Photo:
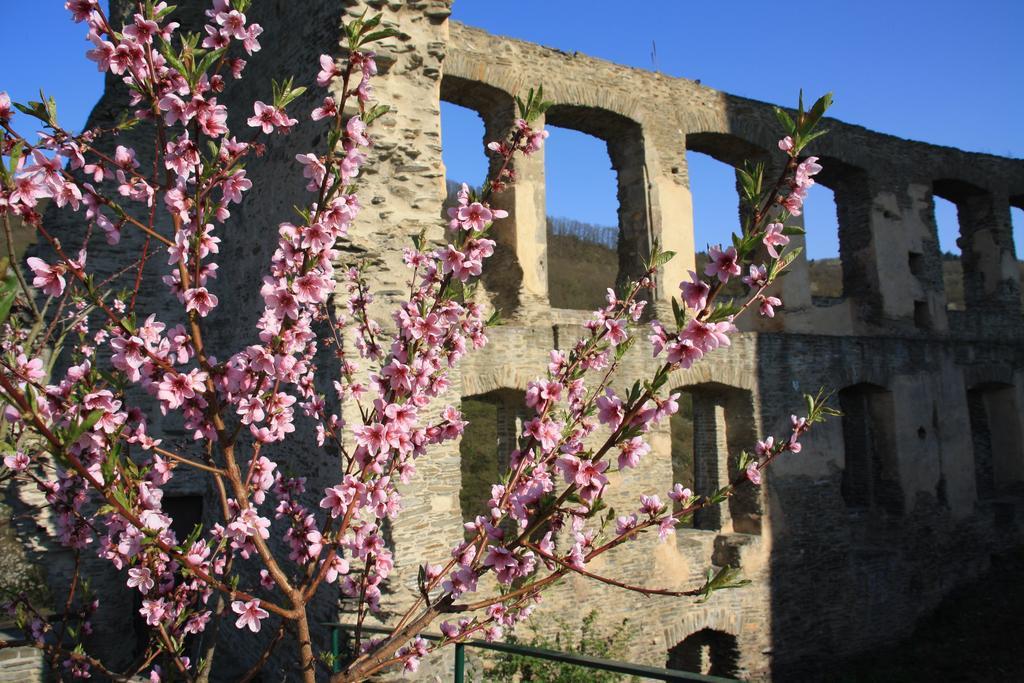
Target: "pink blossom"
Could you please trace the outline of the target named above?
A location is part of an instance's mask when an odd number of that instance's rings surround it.
[[[204,383],[207,377],[206,373],[193,368],[188,374],[176,373],[167,373],[159,383],[157,395],[160,400],[166,403],[169,408],[179,408],[185,400],[194,398],[204,387]]]
[[[250,55],[261,50],[261,46],[257,39],[263,33],[263,28],[258,24],[250,24],[243,39],[243,47],[248,54]]]
[[[16,471],[23,471],[27,469],[30,463],[29,457],[23,452],[18,451],[14,453],[6,455],[3,460],[5,466],[10,469]]]
[[[368,146],[372,143],[366,134],[367,126],[359,116],[353,116],[346,122],[346,131],[349,141],[358,146]]]
[[[773,318],[775,314],[775,308],[782,305],[781,299],[773,296],[762,296],[759,297],[759,311],[762,316],[770,318]]]
[[[598,409],[598,418],[601,423],[609,426],[610,428],[615,429],[620,425],[624,415],[624,411],[621,400],[613,393],[611,389],[606,389],[605,395],[598,397],[595,402]]]
[[[249,190],[252,186],[252,182],[246,178],[246,170],[239,170],[234,173],[223,182],[222,189],[225,202],[229,202],[241,203],[242,199],[242,192]]]
[[[337,105],[333,97],[325,97],[321,106],[314,109],[311,114],[312,120],[317,121],[326,118],[334,118],[337,114]]]
[[[784,228],[783,223],[770,223],[766,228],[762,241],[771,257],[774,259],[780,258],[775,246],[784,246],[790,242],[790,238],[782,233]]]
[[[456,219],[463,230],[472,231],[481,231],[485,229],[488,223],[497,218],[501,218],[507,216],[506,212],[499,210],[492,210],[478,202],[473,202],[467,206],[463,206],[456,209],[449,209],[449,215]]]
[[[94,13],[99,10],[99,5],[98,0],[67,0],[64,7],[71,12],[75,23],[79,23],[91,19]]]
[[[767,274],[768,272],[766,266],[760,266],[752,263],[749,267],[749,274],[742,278],[742,282],[755,289],[759,289],[768,285]]]
[[[680,339],[692,341],[692,345],[704,353],[712,351],[721,346],[730,346],[730,341],[727,334],[733,327],[730,322],[714,323],[709,323],[694,319],[690,319],[683,330]]]
[[[99,37],[94,30],[90,30],[87,37],[94,44],[94,49],[86,51],[86,55],[89,60],[96,62],[98,71],[104,72],[110,69],[112,60],[115,52],[115,48],[113,44]]]
[[[247,120],[248,125],[252,127],[261,128],[265,134],[271,134],[279,123],[281,114],[277,108],[266,104],[261,101],[254,102],[254,115]]]
[[[310,153],[305,154],[298,154],[294,157],[303,165],[303,177],[310,179],[308,184],[307,189],[313,192],[319,191],[326,174],[326,167],[318,156]]]
[[[329,85],[333,79],[341,74],[341,70],[330,55],[323,54],[319,57],[320,71],[317,75],[316,81],[319,86],[324,87]]]
[[[627,340],[628,334],[625,321],[621,320],[613,320],[609,319],[604,323],[607,331],[605,337],[609,342],[611,346],[617,346]]]
[[[152,626],[159,626],[168,614],[168,606],[164,598],[160,598],[156,600],[144,600],[142,606],[139,610],[140,614],[145,617],[147,625]]]
[[[0,121],[9,121],[12,115],[11,108],[12,104],[9,96],[6,91],[0,91]]]
[[[668,493],[669,498],[678,503],[684,504],[693,497],[692,491],[688,488],[683,487],[680,483],[675,483],[673,489]]]
[[[737,253],[735,247],[729,247],[723,250],[719,244],[711,247],[709,251],[709,262],[705,268],[705,274],[712,277],[716,275],[722,283],[726,283],[732,277],[740,275],[742,271],[737,259]]]
[[[30,257],[25,261],[34,274],[33,286],[40,289],[45,294],[55,297],[59,296],[63,293],[66,283],[63,275],[66,269],[63,264],[50,266],[37,257]]]
[[[33,208],[37,205],[39,199],[50,196],[51,192],[44,183],[41,175],[36,173],[24,173],[15,177],[14,182],[14,188],[9,197],[9,203],[14,204],[21,203],[28,207]]]
[[[150,569],[143,567],[135,567],[128,570],[129,578],[126,585],[130,588],[138,588],[142,594],[146,594],[153,589],[155,584],[152,578]]]
[[[218,305],[218,297],[211,293],[204,287],[188,289],[185,293],[185,311],[196,311],[200,317],[206,317],[212,309]]]
[[[755,447],[755,451],[758,456],[763,457],[770,455],[774,445],[774,437],[769,436],[763,441],[758,441]]]
[[[245,15],[235,10],[231,10],[228,12],[221,12],[216,15],[215,19],[218,25],[222,26],[235,40],[243,40],[248,36],[245,28],[246,20]]]
[[[794,178],[794,182],[798,188],[805,189],[815,184],[812,177],[821,171],[823,167],[817,163],[818,157],[813,156],[805,158],[797,167]]]
[[[786,152],[790,152],[794,146],[794,142],[791,136],[788,135],[778,141],[778,148],[782,151]]]
[[[689,271],[691,279],[689,282],[681,282],[679,286],[685,303],[692,311],[700,311],[705,307],[710,288],[708,284],[699,278],[695,272]]]
[[[620,444],[620,452],[618,458],[618,465],[619,469],[635,468],[639,463],[641,457],[649,453],[651,449],[649,445],[640,437],[635,437]]]
[[[755,485],[761,485],[761,472],[756,462],[752,462],[747,468],[745,473],[748,479]]]
[[[238,601],[232,601],[232,610],[236,613],[240,615],[235,624],[237,628],[241,629],[247,627],[254,633],[259,632],[261,627],[261,621],[269,616],[268,612],[260,607],[260,600],[254,599],[248,602]]]

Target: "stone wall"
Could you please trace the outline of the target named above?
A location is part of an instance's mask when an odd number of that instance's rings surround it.
[[[652,586],[683,589],[697,586],[709,565],[737,564],[752,584],[697,604],[678,599],[643,598],[573,576],[546,596],[533,627],[543,628],[551,615],[599,610],[609,626],[628,618],[635,633],[629,658],[648,664],[680,663],[730,661],[728,674],[791,680],[819,670],[833,656],[862,650],[906,633],[954,584],[985,569],[990,554],[1020,542],[1024,382],[1024,330],[1008,207],[1024,205],[1024,162],[904,140],[829,120],[830,133],[811,150],[823,159],[822,182],[836,193],[844,296],[826,304],[812,299],[804,255],[779,287],[786,306],[774,320],[748,320],[730,348],[671,378],[671,386],[694,394],[697,485],[711,487],[729,473],[736,454],[762,433],[782,430],[801,405],[799,394],[825,386],[867,406],[813,431],[802,453],[782,459],[768,474],[761,493],[675,534],[672,542],[638,541],[600,558],[594,571]],[[439,119],[442,99],[479,111],[492,138],[513,125],[512,96],[541,81],[552,106],[546,121],[605,139],[618,178],[620,279],[636,272],[654,240],[679,253],[659,281],[653,309],[661,314],[694,260],[693,214],[685,150],[698,150],[735,166],[746,158],[770,159],[778,135],[771,106],[673,78],[497,36],[450,21],[448,1],[255,2],[252,18],[266,27],[263,51],[253,57],[246,82],[226,95],[240,118],[270,76],[296,75],[299,84],[312,85],[319,52],[338,53],[338,19],[370,6],[401,32],[381,47],[376,94],[393,109],[375,128],[374,158],[359,181],[364,210],[344,253],[375,264],[378,313],[402,294],[405,275],[399,249],[420,230],[439,241],[444,180]],[[521,183],[499,200],[512,216],[497,227],[498,254],[480,296],[505,314],[485,350],[472,354],[453,378],[450,402],[503,390],[521,391],[546,368],[548,349],[570,347],[588,314],[549,306],[543,155],[516,162]],[[222,299],[221,339],[242,340],[259,310],[252,295],[278,223],[303,196],[293,155],[318,143],[321,129],[304,122],[248,168],[257,188],[272,178],[274,191],[254,192],[231,220],[231,251],[215,286]],[[461,536],[459,444],[450,444],[419,460],[417,482],[405,489],[405,512],[391,530],[396,560],[387,606],[390,613],[413,597],[418,564],[443,559]],[[967,310],[947,312],[932,197],[948,197],[959,206]],[[654,451],[640,470],[613,476],[612,506],[633,507],[640,493],[666,493],[672,479],[671,441],[667,424],[651,438]],[[846,461],[872,467],[882,485],[866,496],[843,496]],[[298,447],[282,456],[310,477],[312,490],[329,477],[329,463],[320,455]],[[131,602],[114,598],[100,624],[107,643],[131,616]],[[110,121],[124,100],[111,82],[89,125]],[[627,356],[624,378],[649,373],[653,362],[638,349]],[[89,256],[112,266],[140,244],[124,241],[119,249]],[[230,648],[242,663],[253,656],[257,643],[232,637]],[[118,596],[120,580],[108,571],[96,588]],[[885,449],[866,461],[858,447],[869,442]],[[315,88],[297,104],[307,108],[322,94]],[[205,493],[201,485],[185,482],[181,493]],[[715,650],[734,643],[734,659]]]

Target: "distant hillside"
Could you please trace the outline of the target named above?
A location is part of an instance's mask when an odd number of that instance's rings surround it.
[[[551,304],[555,307],[587,310],[603,305],[606,288],[614,285],[618,268],[617,244],[618,228],[609,226],[602,226],[566,218],[549,216],[547,220],[549,287]],[[809,264],[812,298],[838,299],[842,297],[842,270],[839,258],[811,259]],[[952,254],[943,254],[943,277],[950,309],[959,310],[964,309],[963,278],[959,258]],[[746,292],[739,280],[730,281],[724,295],[738,296]],[[448,196],[444,207],[454,205],[460,184],[448,181]],[[1018,263],[1024,283],[1024,260]],[[697,255],[698,263],[703,263],[707,257],[701,253]]]

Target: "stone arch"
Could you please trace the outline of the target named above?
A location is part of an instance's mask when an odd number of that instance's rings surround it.
[[[739,672],[739,659],[740,655],[737,637],[729,632],[705,628],[688,636],[668,650],[666,668],[687,671],[704,675],[734,678]]]
[[[754,393],[758,392],[756,373],[749,372],[741,363],[720,364],[706,360],[695,364],[689,369],[676,369],[669,376],[668,386],[681,387],[711,383],[724,385]]]
[[[672,447],[673,478],[700,495],[707,495],[726,485],[738,476],[738,458],[743,451],[751,452],[757,439],[754,417],[753,395],[751,391],[713,382],[678,386],[681,396],[681,411],[669,420],[673,432]],[[693,526],[698,529],[751,534],[761,534],[762,506],[759,487],[746,486],[739,488],[727,503],[698,511],[693,517]]]
[[[708,131],[687,133],[685,137],[686,149],[705,154],[721,162],[736,168],[741,167],[745,161],[764,162],[770,162],[770,156],[764,148],[742,137],[732,133]]]
[[[484,367],[474,367],[472,372],[463,371],[461,379],[462,387],[461,392],[463,396],[471,396],[482,395],[505,389],[525,391],[529,382],[537,378],[536,368],[525,368],[520,365],[508,364],[500,365],[488,365]]]
[[[843,388],[838,394],[840,408],[843,413],[842,422],[844,449],[844,464],[841,482],[841,493],[847,507],[853,509],[880,509],[892,515],[903,515],[904,497],[899,474],[897,444],[895,428],[893,393],[881,385],[862,382]]]

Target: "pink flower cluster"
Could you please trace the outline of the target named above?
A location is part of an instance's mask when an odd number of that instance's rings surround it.
[[[373,143],[368,131],[375,58],[352,33],[345,62],[322,54],[315,82],[330,93],[310,117],[331,127],[332,150],[300,152],[293,157],[312,199],[293,222],[278,223],[276,245],[258,291],[263,305],[251,344],[217,356],[203,336],[225,293],[216,289],[223,226],[254,185],[242,163],[264,151],[258,136],[288,133],[297,123],[286,108],[300,91],[275,88],[273,102],[254,101],[248,142],[233,135],[219,95],[246,65],[229,50],[259,51],[262,28],[247,21],[245,0],[214,0],[201,46],[217,52],[206,73],[195,74],[173,53],[177,28],[167,3],[143,4],[115,31],[96,0],[68,0],[65,7],[88,28],[89,58],[128,84],[135,115],[161,131],[151,175],[128,146],[105,155],[94,143],[114,130],[70,135],[54,122],[34,146],[10,132],[11,100],[0,92],[1,154],[20,155],[0,186],[0,212],[24,216],[53,246],[57,260],[27,259],[35,289],[60,301],[56,320],[77,342],[63,376],[48,380],[41,347],[19,332],[0,342],[0,392],[15,441],[32,433],[40,446],[6,453],[3,465],[40,490],[53,510],[59,541],[80,553],[89,550],[110,563],[141,600],[140,614],[181,671],[196,667],[184,653],[184,640],[224,618],[256,634],[270,618],[307,625],[306,605],[325,582],[355,603],[359,619],[380,606],[396,561],[384,532],[402,510],[401,490],[416,474],[417,460],[435,446],[461,438],[466,423],[457,408],[443,405],[452,370],[469,351],[487,344],[482,306],[458,295],[495,252],[489,230],[508,213],[490,206],[491,197],[516,181],[512,158],[538,152],[548,134],[530,125],[539,112],[532,94],[507,138],[488,144],[499,170],[477,197],[464,185],[449,213],[449,243],[433,248],[420,241],[405,251],[409,295],[396,305],[386,328],[371,315],[373,298],[358,266],[340,267],[343,243],[362,208],[354,189]],[[713,246],[703,274],[679,284],[682,302],[673,324],[651,319],[649,340],[661,366],[652,381],[616,392],[610,382],[633,342],[655,287],[654,265],[594,313],[576,343],[550,354],[547,375],[529,383],[525,397],[531,414],[509,458],[509,469],[444,565],[423,565],[419,600],[450,606],[476,591],[491,573],[504,592],[471,606],[476,615],[440,625],[447,640],[479,633],[492,640],[530,615],[544,586],[651,527],[664,541],[679,519],[707,502],[677,483],[666,495],[642,495],[636,508],[617,517],[612,540],[595,518],[614,473],[637,468],[650,453],[649,432],[677,411],[679,394],[665,388],[669,375],[730,344],[734,313],[754,303],[769,318],[782,301],[766,293],[789,239],[782,222],[771,222],[747,238],[773,260],[767,265],[747,263],[751,248]],[[83,215],[88,229],[116,245],[124,229],[139,229],[147,238],[132,297],[111,296],[86,269],[86,249],[71,257],[42,227],[35,207],[46,197]],[[205,528],[180,538],[164,505],[164,489],[180,466],[214,475],[220,515]],[[308,492],[305,477],[288,475],[274,458],[305,422],[316,431],[317,446],[338,457],[336,484]],[[134,310],[151,241],[163,245],[167,257],[162,282],[181,305],[176,321]],[[765,465],[784,451],[797,452],[808,420],[795,418],[788,442],[761,441],[744,475],[757,485]],[[419,638],[368,643],[414,672],[431,647]],[[783,204],[795,216],[820,166],[812,156],[795,166]],[[195,443],[178,452],[152,436],[147,406],[185,429]],[[714,298],[747,265],[750,295],[741,309],[720,310]],[[64,646],[41,619],[28,622],[33,641],[58,650]],[[317,362],[330,353],[339,371],[325,391]],[[63,661],[74,676],[90,676],[89,660],[74,654]],[[347,425],[337,407],[347,400],[359,418]],[[239,565],[259,566],[259,576],[236,570]],[[271,541],[280,540],[287,552],[277,555]],[[312,650],[300,655],[312,670]]]

